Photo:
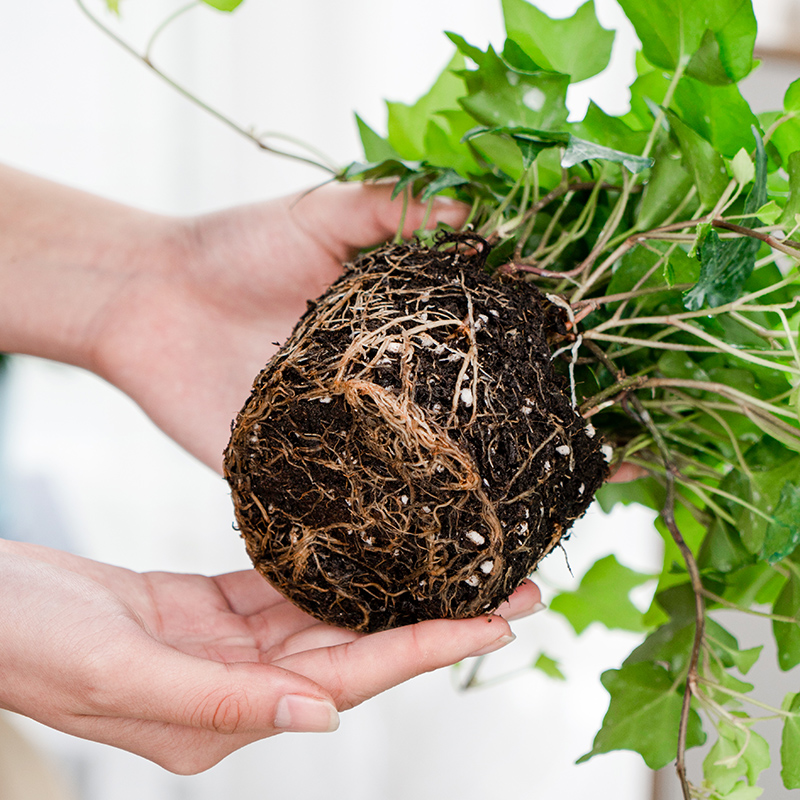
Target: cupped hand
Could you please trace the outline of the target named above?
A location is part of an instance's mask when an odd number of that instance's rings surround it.
[[[0,542],[0,594],[5,597],[0,654],[0,705],[63,731],[134,752],[180,774],[201,772],[247,743],[286,731],[330,731],[338,725],[337,710],[344,710],[412,677],[500,647],[513,638],[506,620],[531,613],[540,599],[538,588],[527,580],[495,615],[460,621],[431,621],[366,636],[324,625],[294,607],[252,570],[213,577],[159,573],[137,573],[33,545]]]
[[[403,217],[403,198],[391,199],[391,185],[329,185],[311,192],[192,219],[170,221],[150,255],[140,253],[137,267],[115,297],[107,303],[94,327],[96,346],[93,368],[133,398],[166,433],[213,468],[219,470],[232,419],[245,402],[253,380],[306,309],[307,300],[317,298],[341,272],[343,262],[353,257],[359,248],[383,242],[394,235]],[[460,226],[467,212],[463,206],[441,200],[436,202],[428,224],[434,226],[437,220]],[[404,235],[410,235],[425,221],[426,207],[411,199],[404,220]]]

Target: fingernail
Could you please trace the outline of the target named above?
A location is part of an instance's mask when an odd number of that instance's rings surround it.
[[[541,602],[537,602],[531,609],[531,615],[546,609],[547,605]]]
[[[301,695],[286,695],[280,699],[276,708],[274,727],[281,730],[299,732],[333,732],[339,727],[339,717],[337,709],[328,701]]]
[[[494,642],[471,654],[470,657],[475,657],[489,654],[498,650],[515,640],[516,636],[512,633],[510,633],[501,637]]]

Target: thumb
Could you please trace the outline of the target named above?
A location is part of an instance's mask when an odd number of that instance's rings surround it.
[[[260,737],[286,731],[328,732],[338,728],[338,712],[329,693],[314,681],[285,669],[258,663],[241,662],[228,664],[185,654],[154,641],[148,652],[138,654],[136,669],[131,669],[130,658],[124,666],[130,679],[125,687],[117,687],[117,698],[112,702],[111,714],[227,734],[246,734]]]
[[[292,213],[296,222],[303,230],[325,246],[334,257],[341,261],[349,260],[362,247],[382,243],[396,234],[402,220],[404,237],[409,237],[424,224],[427,229],[433,229],[439,221],[457,228],[465,222],[469,210],[467,206],[444,197],[435,198],[429,212],[428,205],[413,197],[405,197],[403,192],[393,199],[393,184],[329,184],[292,201]]]

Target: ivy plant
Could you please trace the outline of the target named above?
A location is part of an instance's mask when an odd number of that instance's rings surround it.
[[[763,647],[744,648],[720,622],[718,611],[730,610],[771,619],[779,670],[793,670],[800,662],[800,274],[800,79],[788,86],[781,109],[754,114],[738,85],[755,67],[756,20],[750,0],[618,0],[640,40],[628,111],[613,116],[592,102],[581,119],[570,121],[566,100],[569,86],[603,73],[609,62],[615,33],[600,26],[591,0],[566,19],[551,19],[527,0],[501,0],[507,38],[484,48],[448,31],[453,57],[425,95],[413,104],[390,102],[385,133],[357,117],[364,158],[332,172],[339,181],[394,179],[396,193],[431,199],[443,193],[470,207],[468,225],[492,246],[486,269],[512,273],[536,284],[564,311],[565,339],[553,356],[568,380],[576,408],[614,448],[614,463],[637,466],[639,477],[629,483],[606,484],[596,498],[606,512],[621,504],[639,504],[657,511],[656,528],[664,543],[663,566],[651,607],[642,614],[627,598],[630,590],[648,579],[606,555],[590,568],[575,591],[557,595],[550,604],[579,634],[593,623],[638,632],[643,639],[622,664],[599,677],[610,697],[607,715],[585,759],[616,749],[636,750],[653,770],[675,762],[685,797],[742,800],[759,796],[758,777],[774,760],[787,788],[800,788],[800,693],[789,694],[778,708],[763,704],[746,678]],[[783,725],[781,751],[771,753],[758,729],[770,718]],[[687,775],[685,751],[710,741],[702,775]],[[564,678],[556,661],[544,652],[533,666],[554,678]],[[220,10],[233,10],[238,1],[204,0]]]

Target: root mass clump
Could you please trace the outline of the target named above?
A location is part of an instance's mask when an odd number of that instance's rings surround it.
[[[359,258],[302,317],[289,339],[256,379],[250,398],[236,419],[224,462],[239,526],[254,566],[269,582],[306,612],[333,625],[370,632],[433,618],[464,618],[494,611],[559,541],[586,508],[608,472],[600,441],[571,405],[569,383],[552,367],[550,341],[564,333],[563,313],[532,286],[509,276],[491,276],[482,268],[489,248],[481,239],[454,234],[431,249],[420,244],[389,245]]]

